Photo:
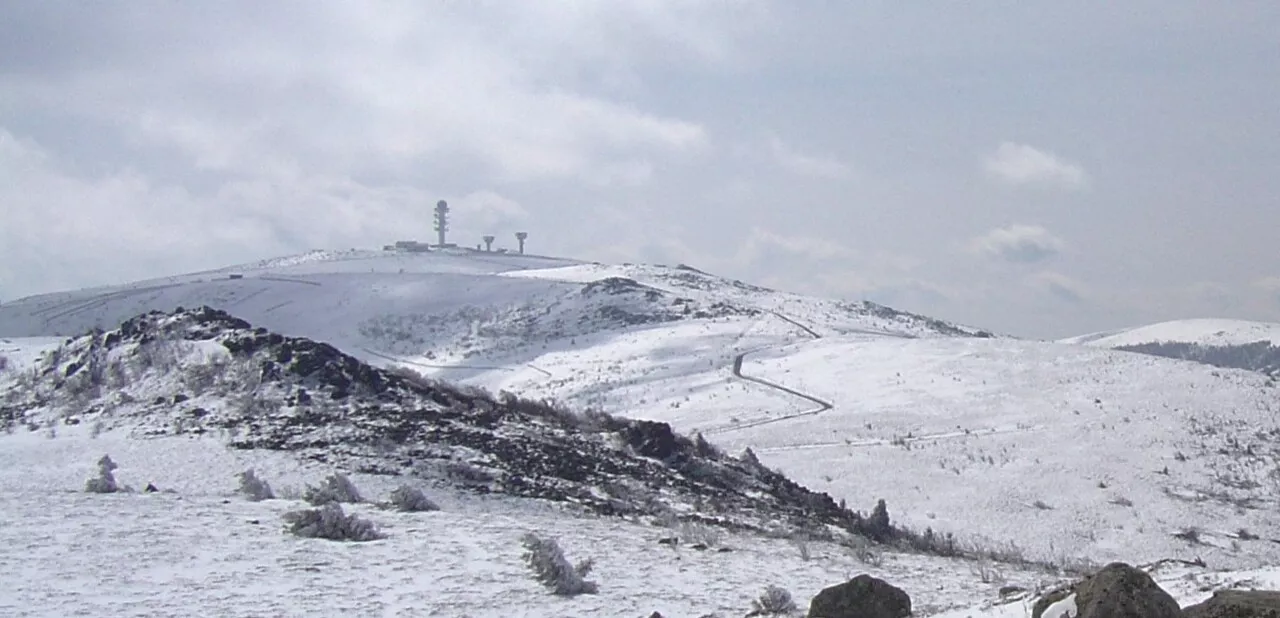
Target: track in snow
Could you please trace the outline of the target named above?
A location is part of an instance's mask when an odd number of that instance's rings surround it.
[[[825,400],[774,382],[753,376],[744,375],[741,371],[746,355],[753,351],[747,351],[738,354],[734,357],[732,367],[732,375],[740,379],[795,396],[815,404],[817,407],[806,411],[753,421],[712,428],[705,431],[704,434],[720,434],[774,423],[797,418],[819,414],[833,408],[833,404]],[[814,339],[819,339],[823,337],[811,328],[778,312],[770,311],[772,315],[804,331]]]

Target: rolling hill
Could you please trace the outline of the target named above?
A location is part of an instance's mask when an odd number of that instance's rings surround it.
[[[1265,342],[1280,343],[1280,324],[1267,322],[1220,319],[1189,319],[1164,322],[1127,329],[1102,332],[1062,339],[1060,342],[1114,348],[1152,343],[1180,343],[1210,346],[1234,346]]]
[[[1243,369],[1260,372],[1273,377],[1280,375],[1280,324],[1275,323],[1234,320],[1196,319],[1166,322],[1131,329],[1092,334],[1061,340],[1065,342],[1135,352],[1211,365],[1217,367]]]
[[[681,266],[607,265],[552,258],[466,251],[418,253],[322,252],[121,286],[43,295],[0,305],[0,354],[9,349],[16,365],[28,366],[60,339],[94,328],[109,330],[143,312],[208,305],[273,332],[324,342],[376,367],[411,369],[434,379],[560,401],[579,410],[596,409],[630,419],[665,422],[737,454],[750,446],[761,463],[852,506],[885,498],[896,521],[1047,562],[1202,558],[1215,566],[1256,567],[1280,561],[1280,526],[1270,515],[1280,503],[1280,390],[1265,375],[1108,349],[1113,333],[1060,342],[1024,341],[876,305],[785,294]],[[1220,325],[1169,330],[1205,342],[1237,340]]]

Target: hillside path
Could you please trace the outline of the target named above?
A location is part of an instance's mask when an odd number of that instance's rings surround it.
[[[747,422],[711,428],[702,433],[706,434],[720,434],[822,413],[835,407],[832,403],[820,398],[762,378],[743,374],[742,369],[746,356],[755,350],[741,352],[734,357],[732,367],[732,375],[742,380],[786,393],[813,403],[816,407],[810,410]],[[815,340],[823,337],[811,328],[778,312],[770,311],[772,315],[802,330]]]

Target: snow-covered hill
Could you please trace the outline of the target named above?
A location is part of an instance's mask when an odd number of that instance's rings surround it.
[[[108,329],[133,316],[152,310],[170,311],[178,307],[212,306],[277,332],[328,342],[346,350],[428,357],[442,365],[489,362],[507,364],[538,355],[547,345],[575,345],[573,338],[614,332],[635,326],[694,322],[707,323],[746,320],[767,312],[783,312],[825,333],[880,331],[916,336],[972,334],[978,331],[868,303],[853,303],[782,293],[707,274],[686,266],[604,265],[549,258],[458,249],[423,253],[384,251],[322,251],[205,272],[110,287],[41,295],[0,304],[0,337],[75,335],[92,328]]]
[[[1204,319],[1167,322],[1133,329],[1088,335],[1066,339],[1062,342],[1109,348],[1207,364],[1217,367],[1253,370],[1272,376],[1280,376],[1280,324],[1235,320],[1213,320]]]
[[[1182,343],[1209,346],[1230,346],[1245,345],[1264,341],[1280,344],[1280,323],[1219,319],[1189,319],[1164,322],[1134,328],[1096,333],[1063,339],[1062,343],[1081,344],[1099,347],[1117,348],[1152,343]]]
[[[1202,556],[1213,563],[1263,564],[1280,559],[1276,543],[1241,540],[1240,529],[1280,540],[1280,527],[1271,515],[1280,504],[1280,388],[1262,375],[1127,353],[1040,342],[966,338],[904,339],[846,335],[748,354],[741,373],[800,391],[834,406],[825,412],[811,401],[791,396],[790,405],[770,409],[752,402],[753,394],[768,391],[760,384],[737,382],[731,394],[671,411],[649,408],[647,414],[687,431],[700,431],[730,450],[751,444],[764,463],[786,471],[803,483],[838,497],[872,494],[887,499],[903,522],[1012,542],[1036,557],[1085,556],[1100,560]],[[1189,543],[1173,535],[1194,528],[1202,532],[1199,543]]]
[[[855,533],[864,530],[861,517],[825,495],[810,492],[754,461],[727,456],[707,443],[675,434],[667,424],[599,415],[581,416],[538,402],[507,396],[499,398],[404,373],[376,369],[327,345],[272,333],[208,307],[138,316],[107,332],[97,331],[45,349],[34,362],[10,367],[0,377],[0,429],[55,432],[62,426],[93,425],[100,431],[122,427],[135,437],[220,435],[234,449],[283,451],[352,471],[452,481],[482,490],[572,503],[594,512],[618,515],[667,515],[760,530],[775,526],[824,525]]]
[[[750,445],[763,463],[854,506],[885,498],[896,520],[1050,561],[1203,557],[1212,564],[1251,567],[1280,562],[1280,526],[1270,517],[1280,495],[1280,391],[1264,376],[1071,343],[1017,341],[866,303],[852,303],[779,293],[682,267],[594,264],[546,258],[460,251],[453,253],[324,252],[136,285],[42,296],[0,305],[0,336],[69,335],[94,326],[108,328],[140,311],[211,304],[274,331],[322,340],[376,365],[414,369],[435,378],[562,401],[580,410],[594,408],[625,417],[667,422],[679,431],[696,432],[734,453]]]

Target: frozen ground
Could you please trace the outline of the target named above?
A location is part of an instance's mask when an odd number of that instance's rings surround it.
[[[16,370],[59,339],[13,339],[20,335],[64,335],[114,324],[141,311],[210,304],[273,330],[327,341],[378,364],[408,366],[437,377],[671,423],[680,431],[698,431],[733,452],[750,446],[767,465],[856,506],[884,497],[895,520],[997,545],[1015,544],[1031,557],[1055,561],[1205,559],[1214,568],[1264,569],[1280,562],[1280,525],[1271,516],[1280,501],[1280,391],[1262,375],[1101,349],[1114,344],[1099,334],[1067,344],[953,336],[964,329],[871,306],[782,294],[684,269],[636,265],[611,266],[527,256],[320,252],[262,263],[119,287],[47,295],[0,305],[0,352]],[[335,566],[365,557],[403,566],[421,581],[452,581],[466,556],[497,553],[475,576],[484,583],[460,596],[480,615],[646,615],[657,608],[668,615],[739,614],[770,576],[802,598],[862,567],[834,547],[829,562],[801,561],[787,542],[743,538],[727,568],[722,555],[678,555],[653,543],[659,532],[642,525],[580,517],[516,502],[462,500],[437,518],[457,535],[418,537],[418,519],[377,511],[370,514],[388,527],[394,539],[354,549],[280,536],[277,514],[295,505],[243,503],[230,497],[233,474],[252,463],[270,479],[317,480],[323,471],[192,444],[129,460],[128,449],[164,448],[117,442],[124,479],[179,489],[177,496],[108,496],[102,501],[183,514],[179,524],[141,515],[119,529],[163,539],[215,519],[240,536],[227,547],[272,546],[267,578],[293,591],[325,581],[392,592],[362,599],[354,614],[394,612],[395,594],[424,595],[397,574],[355,575],[330,565],[300,572],[277,558],[304,546]],[[57,438],[1,437],[7,489],[27,511],[0,534],[37,534],[21,522],[59,512],[77,525],[43,532],[52,542],[101,543],[94,512],[72,515],[94,500],[77,493],[107,437],[76,442],[63,428]],[[646,576],[624,577],[601,564],[600,581],[653,581],[621,589],[598,611],[601,598],[550,602],[520,574],[516,521],[547,530],[572,529],[603,542],[561,533],[570,550],[604,547],[603,555],[643,556]],[[882,568],[929,610],[973,606],[993,598],[964,564],[891,556]],[[1234,342],[1263,332],[1225,321],[1194,321],[1116,336]],[[239,584],[223,583],[228,616],[255,613]],[[204,544],[219,573],[239,569],[214,536]],[[133,542],[139,560],[170,561],[177,548]],[[152,598],[163,583],[138,580],[131,598]],[[426,556],[438,545],[453,568],[437,573]],[[102,577],[103,564],[62,566],[87,578]],[[1195,529],[1201,539],[1194,544],[1173,535]],[[940,572],[948,573],[941,591],[930,588]],[[15,587],[28,600],[38,586]]]
[[[862,563],[847,548],[814,542],[807,561],[790,541],[725,534],[718,544],[733,552],[675,550],[655,542],[670,531],[641,522],[586,516],[540,502],[462,496],[427,488],[444,511],[405,515],[366,505],[347,509],[372,519],[389,535],[386,540],[359,544],[295,538],[283,532],[280,514],[306,505],[298,500],[247,501],[235,493],[235,474],[251,466],[279,489],[317,482],[332,471],[273,453],[229,451],[210,439],[161,438],[137,441],[112,432],[90,437],[88,428],[70,427],[51,437],[43,430],[0,437],[0,544],[0,612],[7,616],[156,616],[160,615],[277,616],[436,616],[465,617],[646,616],[655,610],[669,616],[742,615],[765,585],[782,585],[803,604],[821,588],[866,571],[909,591],[918,616],[1026,617],[1031,600],[1017,597],[999,603],[998,586],[1017,585],[1036,590],[1062,581],[1048,573],[888,552],[879,566]],[[558,537],[569,558],[593,557],[601,593],[565,599],[551,595],[531,581],[520,558],[519,536],[528,531]],[[1217,587],[1273,587],[1280,583],[1272,570],[1218,572],[1180,567],[1157,571],[1162,584],[1185,605],[1203,600]],[[107,452],[120,464],[117,479],[136,488],[153,481],[163,493],[86,494],[81,491],[96,459]],[[391,489],[388,478],[353,476],[365,495],[383,499]]]
[[[404,515],[363,505],[348,509],[377,521],[389,538],[361,544],[295,538],[283,532],[280,514],[306,505],[293,499],[250,502],[235,494],[235,474],[251,466],[279,489],[318,481],[332,471],[272,453],[228,451],[211,439],[160,438],[140,441],[109,432],[92,438],[87,428],[69,427],[52,437],[42,431],[0,436],[0,526],[0,613],[9,616],[144,616],[196,614],[226,616],[598,616],[643,617],[656,610],[669,616],[742,615],[765,585],[782,585],[803,604],[821,588],[865,571],[907,589],[920,616],[1026,616],[1027,600],[996,606],[998,585],[1014,584],[1033,589],[1060,581],[1050,574],[999,567],[997,579],[984,583],[979,564],[887,552],[880,567],[859,562],[847,548],[814,542],[808,561],[790,541],[726,534],[719,543],[733,552],[674,550],[655,542],[670,531],[641,522],[585,516],[539,502],[468,497],[427,488],[444,511]],[[601,594],[565,599],[552,596],[527,576],[517,538],[527,530],[558,537],[569,558],[594,557]],[[1165,585],[1186,604],[1209,596],[1205,586],[1222,586],[1252,578],[1257,585],[1274,585],[1271,571],[1233,573],[1175,570],[1165,574]],[[119,481],[138,487],[154,482],[163,493],[86,494],[81,491],[95,460],[107,452],[120,464]],[[367,496],[383,499],[391,488],[387,478],[356,476],[355,480]]]
[[[467,498],[428,490],[445,510],[421,514],[400,514],[362,506],[353,509],[377,521],[390,537],[364,545],[292,538],[283,533],[279,514],[304,504],[284,499],[253,503],[234,495],[235,473],[252,466],[279,488],[317,481],[330,471],[269,454],[226,451],[213,440],[171,439],[135,440],[108,433],[92,439],[84,429],[70,428],[51,438],[41,431],[0,438],[0,490],[6,505],[0,540],[6,548],[0,567],[7,592],[0,606],[6,615],[161,615],[201,608],[225,616],[275,615],[604,616],[641,616],[656,610],[676,616],[716,612],[737,616],[766,584],[784,585],[803,599],[852,572],[867,570],[904,584],[924,608],[979,602],[994,595],[990,586],[980,584],[962,562],[890,554],[882,567],[866,567],[844,549],[815,543],[809,562],[787,541],[726,535],[720,543],[733,552],[677,550],[655,543],[667,530],[631,521],[583,516],[546,504],[513,500]],[[520,558],[519,536],[527,530],[557,536],[569,557],[594,557],[601,594],[566,600],[553,597],[529,579]],[[149,482],[174,493],[94,495],[79,491],[103,452],[122,464],[116,477],[138,488]],[[386,496],[389,479],[356,476],[366,494]],[[1032,585],[1047,575],[1011,572],[1015,580]]]

